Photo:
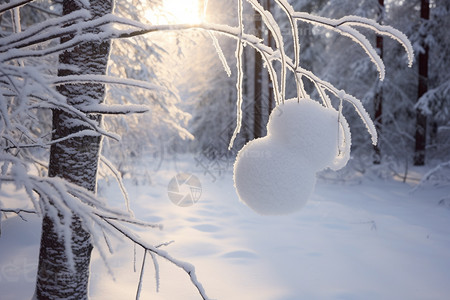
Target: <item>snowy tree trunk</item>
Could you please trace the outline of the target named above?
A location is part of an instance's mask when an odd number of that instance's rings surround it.
[[[416,123],[415,144],[415,148],[414,165],[421,166],[425,164],[425,151],[426,145],[427,123],[427,118],[420,109],[416,109]],[[422,32],[423,43],[423,47],[424,51],[419,53],[418,61],[419,67],[418,100],[428,91],[428,66],[429,48],[425,41],[426,32]],[[426,23],[429,19],[430,13],[430,5],[429,0],[421,0],[421,21]]]
[[[83,227],[77,216],[73,215],[71,226],[72,234],[71,249],[74,259],[74,267],[69,264],[65,243],[58,235],[57,221],[48,214],[43,219],[42,232],[36,288],[35,294],[37,299],[88,299],[88,287],[90,258],[92,247],[89,234]],[[70,182],[95,192],[96,188],[96,178],[101,138],[97,137],[86,136],[84,137],[74,138],[55,144],[51,148],[49,168],[49,177],[60,177]],[[77,67],[77,71],[70,71],[62,66],[58,72],[59,76],[90,74],[105,75],[110,49],[110,41],[96,41],[82,44],[61,54],[59,59],[61,64],[68,64]],[[105,89],[104,85],[87,83],[61,86],[58,90],[63,95],[67,97],[68,104],[75,106],[100,103],[104,100]],[[80,120],[65,112],[53,110],[53,139],[58,139],[85,129]],[[93,18],[97,18],[105,14],[112,12],[113,0],[90,0],[90,10]],[[64,0],[63,13],[68,14],[81,8],[77,5],[82,1]],[[90,115],[90,119],[100,121],[100,115]],[[63,40],[70,40],[74,36],[65,36]]]
[[[381,137],[382,125],[383,101],[383,90],[381,82],[377,82],[376,87],[376,91],[374,101],[374,119],[377,132],[379,137]],[[380,58],[383,59],[383,36],[377,34],[376,39],[376,47],[379,54]],[[379,143],[374,146],[374,157],[373,164],[381,164],[381,151]],[[382,24],[384,12],[384,0],[378,0],[379,8],[378,23]]]

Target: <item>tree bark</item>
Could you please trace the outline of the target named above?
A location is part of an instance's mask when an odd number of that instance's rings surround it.
[[[425,164],[425,159],[427,136],[427,118],[420,109],[416,109],[416,122],[415,145],[414,165],[421,166]],[[419,53],[418,61],[419,67],[418,97],[418,101],[428,90],[428,68],[429,48],[425,41],[425,34],[423,31],[421,35],[422,40],[422,44],[424,51]],[[428,22],[430,15],[430,5],[429,0],[421,0],[421,19],[422,23]],[[423,23],[422,26],[426,26]]]
[[[90,235],[84,228],[79,218],[74,214],[72,218],[71,229],[72,229],[71,248],[74,258],[74,269],[70,267],[67,257],[67,251],[64,240],[58,237],[56,224],[62,220],[53,220],[47,213],[43,219],[37,279],[35,296],[38,300],[45,299],[75,299],[79,300],[88,299],[89,266],[92,247],[90,240]],[[50,152],[49,177],[59,177],[94,192],[96,191],[97,173],[101,137],[85,137],[71,139],[52,145]],[[77,71],[66,69],[63,64],[58,72],[58,76],[90,74],[100,75],[105,74],[110,50],[110,41],[97,41],[84,43],[61,54],[59,58],[60,63],[76,67]],[[97,104],[103,102],[105,91],[104,85],[87,83],[61,86],[57,90],[67,98],[67,103],[76,107],[93,103]],[[53,110],[53,132],[52,139],[58,139],[85,129],[80,120],[64,111]],[[90,0],[90,9],[93,20],[94,19],[112,12],[113,6],[113,0]],[[70,0],[65,0],[63,4],[63,14],[68,14],[79,9],[78,1]],[[101,119],[100,115],[89,115],[90,118],[100,123]],[[70,39],[75,36],[65,36],[62,41]],[[93,28],[90,32],[96,32]]]

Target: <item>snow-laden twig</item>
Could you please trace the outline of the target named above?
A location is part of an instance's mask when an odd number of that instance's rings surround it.
[[[189,275],[190,279],[193,284],[197,289],[203,300],[209,299],[202,285],[198,280],[195,271],[195,267],[192,265],[174,258],[168,254],[168,252],[161,250],[151,245],[147,242],[141,238],[136,235],[127,228],[121,224],[110,220],[105,219],[105,222],[113,227],[120,232],[134,243],[162,258],[163,258],[170,262],[176,266],[182,269]]]
[[[287,62],[289,67],[294,72],[301,74],[315,84],[321,98],[324,102],[326,107],[330,107],[331,103],[328,96],[326,95],[326,91],[328,91],[335,95],[335,96],[352,104],[366,127],[371,136],[372,142],[375,146],[378,140],[375,126],[370,116],[363,106],[361,101],[349,94],[342,90],[340,90],[335,87],[330,83],[319,78],[314,74],[310,71],[307,70],[300,67],[295,70],[292,62],[288,60]]]
[[[139,29],[125,32],[116,31],[113,35],[117,37],[133,36],[148,33],[153,31],[168,30],[182,30],[195,28],[199,28],[224,34],[231,36],[237,39],[239,45],[236,50],[238,66],[240,60],[238,55],[243,42],[247,43],[259,51],[267,54],[262,56],[267,60],[266,63],[271,65],[271,60],[276,59],[280,60],[282,64],[288,65],[285,55],[273,55],[276,53],[271,49],[263,46],[258,38],[243,33],[243,25],[241,26],[242,32],[238,31],[241,29],[227,26],[212,24],[178,25],[168,25],[164,26],[160,25],[156,26],[149,26],[133,22],[127,22],[121,19],[115,18],[110,18],[116,22],[127,23],[135,27],[139,26]],[[376,143],[371,124],[370,119],[365,111],[356,99],[347,95],[343,98],[354,105],[361,117],[365,122],[372,135],[372,142]],[[300,73],[306,76],[311,80],[319,87],[319,93],[321,90],[320,86],[326,86],[328,90],[335,94],[339,91],[328,83],[324,83],[315,76],[309,71],[302,70],[298,72],[295,67],[295,62],[293,67],[291,63],[291,68],[294,67],[294,72]],[[242,117],[239,109],[242,105],[242,98],[238,96],[237,107],[237,125],[233,137],[235,137],[240,129],[239,124]],[[238,91],[238,95],[242,93],[242,79],[238,76],[237,87]],[[277,77],[273,75],[273,69],[271,69],[270,76],[272,79]],[[275,29],[273,29],[275,36],[281,37],[280,34],[277,34]],[[322,93],[321,95],[323,99],[326,99],[326,95]],[[267,16],[266,17],[266,22],[271,23]],[[280,97],[283,98],[283,91],[281,91]],[[299,18],[304,15],[295,15]],[[277,43],[281,46],[282,40]],[[256,5],[255,5],[255,8],[262,9]],[[232,145],[233,138],[229,145]],[[264,11],[260,12],[264,14]],[[374,51],[369,51],[370,53]]]
[[[74,75],[55,77],[49,80],[49,84],[50,83],[56,86],[60,85],[69,84],[95,83],[109,84],[113,84],[122,85],[130,87],[134,87],[156,92],[160,92],[165,91],[162,87],[141,80],[137,80],[125,78],[116,78],[111,76],[103,75],[92,75]],[[161,102],[157,99],[152,99],[166,112],[170,111],[165,104]],[[104,104],[104,110],[107,111]],[[111,111],[110,113],[115,113],[115,111]]]
[[[224,54],[217,38],[214,34],[214,33],[208,31],[208,33],[211,38],[213,42],[213,45],[224,68],[224,69],[228,76],[229,78],[231,75],[231,70],[228,64]]]
[[[100,161],[108,167],[108,168],[114,176],[118,184],[121,191],[122,195],[125,200],[126,207],[128,212],[133,215],[133,213],[130,207],[130,203],[128,194],[124,185],[121,177],[119,172],[114,166],[107,158],[102,155],[100,157]]]
[[[400,31],[395,29],[390,26],[378,24],[377,22],[366,18],[355,16],[346,16],[339,19],[333,19],[317,16],[302,12],[294,12],[293,17],[298,20],[320,26],[336,31],[342,35],[350,38],[361,46],[374,63],[379,71],[380,79],[384,81],[385,73],[385,68],[383,62],[373,47],[364,35],[352,27],[363,27],[371,30],[378,34],[387,36],[399,42],[404,48],[408,56],[408,64],[411,68],[414,59],[414,55],[412,45],[406,36]]]
[[[159,263],[158,263],[156,255],[152,252],[150,252],[151,257],[153,262],[155,273],[156,288],[156,292],[159,292],[160,284],[160,278]]]
[[[237,69],[237,78],[236,87],[237,91],[236,112],[236,126],[234,130],[233,134],[230,140],[228,148],[230,150],[233,146],[234,141],[240,131],[242,124],[242,114],[243,92],[243,76],[244,78],[243,69],[243,47],[242,38],[244,30],[243,17],[243,0],[238,0],[238,14],[239,30],[239,34],[237,38],[237,44],[235,53]]]
[[[147,250],[144,250],[144,253],[141,266],[141,270],[140,273],[138,286],[136,294],[136,300],[138,300],[140,299],[141,289],[142,291],[143,278],[145,265],[147,253]]]
[[[64,97],[51,88],[49,82],[44,77],[39,75],[34,68],[28,67],[20,67],[1,64],[0,65],[3,72],[7,72],[13,76],[17,76],[20,78],[26,78],[30,82],[25,90],[26,96],[30,98],[35,98],[39,100],[38,104],[29,105],[24,105],[22,111],[26,109],[44,108],[45,109],[59,109],[75,116],[81,120],[84,124],[86,126],[99,134],[117,140],[121,138],[117,135],[107,131],[100,127],[96,121],[91,119],[81,110],[71,105],[67,104]],[[37,143],[31,147],[44,147],[52,144],[51,142],[49,143]],[[9,120],[9,116],[16,116],[13,112],[12,114],[7,114]],[[17,106],[15,111],[19,112],[21,111]],[[20,87],[16,87],[17,91],[19,91]],[[18,143],[13,146],[17,147],[19,143]],[[23,147],[28,147],[24,145],[20,145]],[[37,94],[34,90],[39,91]],[[2,102],[3,104],[7,101]]]
[[[281,99],[277,99],[277,102],[284,102],[285,98],[286,88],[286,80],[287,76],[286,71],[287,68],[286,61],[287,56],[285,52],[284,45],[283,36],[279,27],[272,14],[264,9],[256,0],[247,0],[253,7],[261,16],[264,23],[268,28],[272,34],[274,39],[276,43],[277,49],[280,53],[279,57],[281,64],[280,95]]]
[[[372,143],[377,144],[377,134],[373,123],[369,115],[362,105],[361,101],[346,93],[342,94],[342,92],[330,83],[320,79],[311,72],[300,67],[296,68],[293,62],[289,58],[285,58],[286,65],[294,72],[306,77],[315,84],[323,100],[331,106],[328,97],[325,93],[324,88],[336,96],[341,95],[344,100],[352,104],[365,124],[372,137]],[[257,41],[253,35],[241,34],[240,39],[263,54],[263,57],[270,65],[272,60],[277,60],[281,61],[281,59],[274,50]],[[236,30],[231,27],[225,26],[217,26],[214,24],[199,24],[194,27],[207,30],[211,30],[239,39],[239,35],[236,37]],[[237,124],[240,124],[239,119],[240,114],[238,109],[237,120],[238,120]],[[182,31],[188,28],[181,26]],[[231,141],[229,146],[232,146]],[[239,99],[237,103],[239,106]],[[189,27],[190,30],[193,27]],[[240,129],[238,126],[236,128]]]
[[[281,8],[285,13],[288,18],[291,27],[293,43],[294,51],[294,59],[295,67],[298,67],[300,64],[300,45],[299,38],[298,27],[294,18],[293,15],[295,12],[292,6],[285,0],[275,0]]]
[[[19,214],[22,212],[31,213],[44,214],[51,218],[59,229],[56,231],[60,239],[63,240],[66,247],[66,252],[71,266],[74,267],[73,262],[74,257],[70,246],[71,240],[71,225],[73,216],[80,218],[84,226],[93,236],[92,242],[100,254],[108,269],[109,273],[112,273],[107,262],[106,255],[94,228],[94,224],[98,226],[103,231],[111,232],[113,231],[117,232],[114,227],[105,226],[105,222],[117,222],[146,227],[162,229],[162,225],[145,222],[134,218],[130,213],[108,207],[106,203],[99,201],[95,195],[85,189],[58,178],[43,178],[22,174],[21,182],[28,190],[32,190],[39,195],[40,199],[35,205],[34,209],[14,208],[1,208],[1,212],[9,212]],[[0,176],[0,182],[13,182],[17,184],[18,180],[17,175],[12,174]],[[108,250],[112,248],[107,243]]]
[[[264,45],[257,37],[243,33],[239,30],[243,29],[240,25],[236,28],[214,24],[196,24],[189,26],[184,24],[180,25],[176,25],[156,26],[151,28],[130,22],[130,25],[142,28],[121,33],[117,37],[124,37],[145,34],[153,31],[166,30],[184,30],[196,28],[223,34],[236,39],[240,43],[244,42],[254,48],[261,53],[266,64],[270,66],[273,60],[277,60],[291,69],[296,74],[297,89],[301,97],[306,97],[301,77],[305,76],[314,83],[323,101],[329,106],[331,105],[329,98],[326,94],[326,90],[337,96],[341,94],[343,99],[353,105],[366,126],[372,137],[372,143],[377,144],[377,136],[375,128],[371,119],[359,100],[352,96],[346,93],[341,93],[341,91],[329,83],[320,79],[311,72],[300,67],[283,53],[280,47],[282,40],[278,40],[276,51]],[[373,21],[368,19],[353,16],[336,20],[313,16],[304,13],[294,12],[288,8],[284,10],[291,15],[293,19],[308,22],[338,30],[341,34],[351,36],[353,40],[362,45],[379,70],[380,78],[384,79],[384,65],[373,47],[368,41],[365,36],[350,26],[365,27],[371,29],[380,34],[386,35],[400,42],[406,50],[408,55],[409,64],[412,64],[413,54],[411,45],[408,39],[400,32],[388,26],[380,25]],[[239,125],[241,116],[239,108],[242,104],[242,100],[238,96],[237,105],[237,125],[230,143],[230,147],[240,129]],[[269,27],[273,23],[269,18],[271,15],[265,12],[260,5],[255,4],[254,8],[258,10],[263,16],[263,20]],[[269,74],[271,79],[277,78],[273,73],[273,69],[269,69]],[[276,29],[272,29],[275,37],[282,35],[276,33]],[[238,74],[237,86],[239,92],[240,79]],[[236,54],[237,64],[239,67],[239,56]],[[281,100],[283,97],[283,88],[280,93]],[[275,81],[273,85],[276,86]]]
[[[5,52],[13,49],[27,47],[51,40],[55,38],[61,37],[67,34],[71,34],[76,33],[78,28],[84,29],[83,27],[88,28],[93,25],[100,25],[98,21],[86,21],[89,18],[91,14],[86,10],[79,10],[70,14],[56,18],[50,18],[38,24],[29,27],[25,30],[18,34],[13,34],[0,38],[0,52]],[[68,24],[79,21],[85,21],[87,22],[77,23],[78,24],[64,27],[65,24]]]

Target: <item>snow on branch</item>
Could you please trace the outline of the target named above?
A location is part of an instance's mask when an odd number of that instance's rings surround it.
[[[87,230],[92,234],[92,241],[108,268],[105,250],[98,237],[97,228],[114,235],[124,236],[153,254],[168,260],[186,272],[204,300],[208,298],[202,286],[196,277],[195,268],[191,265],[174,258],[165,251],[158,249],[171,243],[166,243],[155,246],[137,236],[134,232],[122,224],[128,224],[151,228],[162,229],[162,225],[150,223],[136,219],[130,211],[126,212],[112,208],[90,191],[59,178],[45,178],[33,176],[25,173],[24,166],[19,160],[13,157],[4,157],[0,156],[3,162],[8,160],[13,164],[6,169],[11,171],[0,175],[0,182],[9,182],[23,185],[33,199],[34,208],[6,208],[0,207],[0,211],[4,213],[34,213],[50,217],[56,223],[58,236],[65,241],[69,261],[73,255],[70,244],[72,234],[71,230],[71,219],[73,215],[78,216]],[[106,247],[110,248],[109,243],[105,239]],[[39,202],[33,194],[39,195]]]
[[[354,106],[355,110],[365,125],[367,129],[371,136],[372,142],[375,146],[378,140],[377,136],[377,132],[374,124],[368,113],[363,106],[361,101],[349,94],[342,90],[339,90],[330,83],[319,78],[313,73],[300,67],[294,72],[301,74],[315,84],[316,88],[318,91],[326,107],[331,107],[331,103],[326,93],[327,90],[337,97],[350,103]],[[294,71],[294,65],[291,63],[289,65]]]
[[[27,174],[27,165],[18,158],[8,154],[0,154],[0,159],[3,163],[0,176],[0,183],[13,183],[19,188],[24,188],[33,204],[33,208],[8,208],[0,207],[0,213],[14,213],[18,215],[25,213],[35,213],[39,215],[45,215],[53,220],[56,225],[59,238],[63,240],[66,247],[67,257],[72,266],[74,257],[70,245],[72,235],[71,222],[74,215],[81,219],[84,227],[92,234],[92,242],[109,270],[112,273],[108,264],[106,251],[111,251],[111,246],[106,237],[105,232],[115,236],[123,236],[129,239],[134,243],[142,247],[151,254],[155,270],[159,274],[159,266],[155,256],[163,258],[185,271],[203,299],[208,299],[205,290],[198,280],[193,266],[174,258],[159,248],[171,243],[165,243],[154,246],[139,237],[129,228],[122,224],[127,224],[151,228],[162,229],[162,225],[150,223],[136,219],[130,210],[126,212],[108,206],[104,201],[88,190],[59,178],[40,177]],[[106,250],[99,238],[98,230],[102,231],[105,238]],[[111,167],[110,163],[103,159],[102,161]],[[111,170],[118,175],[116,170],[112,166]],[[139,285],[142,288],[142,273]],[[159,275],[155,279],[159,286]]]
[[[198,280],[195,270],[194,266],[188,263],[179,260],[174,258],[168,254],[168,252],[161,250],[156,247],[151,245],[147,242],[141,238],[136,235],[126,227],[119,223],[106,219],[104,221],[121,233],[126,237],[136,244],[142,247],[146,251],[148,251],[160,257],[165,259],[186,272],[189,276],[191,281],[198,291],[202,298],[205,300],[209,299],[202,285]],[[138,292],[139,295],[139,289]]]
[[[292,32],[292,36],[294,43],[293,42],[294,48],[294,52],[295,60],[294,58],[295,66],[296,67],[298,67],[300,63],[300,49],[299,38],[298,27],[296,24],[294,17],[293,18],[294,11],[293,7],[285,0],[275,0],[285,13],[288,18],[291,28]]]
[[[302,12],[294,12],[293,17],[298,20],[327,28],[336,31],[342,35],[350,38],[361,46],[377,67],[380,76],[380,80],[384,80],[385,74],[385,69],[384,64],[374,48],[363,34],[352,27],[364,27],[369,29],[380,35],[385,35],[399,42],[404,47],[408,57],[408,64],[411,68],[414,59],[414,55],[412,45],[406,36],[401,32],[389,26],[379,24],[372,20],[366,18],[355,16],[346,16],[339,19],[333,19],[317,16]]]
[[[204,24],[196,24],[188,26],[184,25],[153,26],[160,28],[157,30],[178,30],[199,29],[213,31],[234,38],[239,41],[239,39],[252,47],[261,53],[264,60],[268,67],[271,80],[273,80],[275,95],[280,95],[278,99],[282,99],[282,95],[278,89],[276,72],[271,63],[276,60],[282,62],[282,59],[278,52],[263,44],[262,41],[255,36],[243,33],[242,35],[237,34],[238,28],[214,24],[202,23]],[[311,72],[300,67],[296,68],[290,57],[284,57],[284,61],[287,67],[293,72],[306,77],[315,84],[319,92],[323,101],[329,106],[331,105],[328,98],[325,93],[320,92],[327,90],[336,96],[341,96],[346,101],[352,104],[365,124],[372,137],[372,143],[377,144],[377,136],[375,128],[369,115],[362,105],[361,101],[350,95],[341,91],[328,82],[322,80]],[[129,31],[125,34],[121,34],[118,36],[123,37],[127,35],[133,36],[153,32],[154,28],[148,28],[143,30]],[[239,111],[236,118],[239,120]]]
[[[224,69],[228,76],[229,78],[231,75],[231,70],[227,62],[224,54],[217,38],[212,32],[208,32],[208,33],[211,38],[213,42],[213,45],[224,68]]]
[[[101,155],[100,157],[100,161],[111,171],[115,178],[118,184],[121,191],[122,195],[125,200],[126,207],[128,212],[133,215],[133,212],[131,211],[129,197],[122,180],[122,178],[120,175],[120,173],[109,160],[105,157]]]
[[[236,59],[237,75],[236,90],[237,90],[236,113],[236,126],[230,141],[228,148],[230,150],[233,146],[234,141],[240,131],[242,123],[242,114],[243,92],[243,81],[244,77],[243,70],[243,47],[242,38],[244,30],[243,17],[243,0],[238,0],[238,14],[239,30],[239,34],[237,38],[237,44],[235,54]]]
[[[29,27],[25,30],[19,33],[13,34],[0,38],[0,52],[4,52],[11,49],[20,48],[30,46],[51,40],[55,38],[60,37],[66,34],[75,33],[78,29],[89,28],[93,25],[98,25],[98,21],[87,21],[91,14],[86,10],[79,10],[67,15],[55,18],[51,18],[35,25]],[[63,26],[78,21],[86,21],[79,23],[65,27]]]
[[[286,60],[287,56],[285,52],[284,45],[283,37],[280,29],[272,14],[264,9],[256,0],[247,0],[253,7],[261,16],[264,23],[268,28],[272,34],[276,43],[277,48],[280,53],[281,71],[281,85],[280,89],[281,89],[280,99],[276,99],[276,102],[284,102],[285,98],[286,82]],[[294,29],[294,33],[296,32]]]
[[[92,130],[81,130],[81,131],[65,136],[65,137],[54,140],[44,143],[45,142],[41,142],[22,144],[15,144],[15,143],[11,146],[3,148],[4,151],[8,151],[11,149],[15,149],[36,148],[45,148],[57,143],[58,143],[74,138],[78,137],[95,136],[99,136],[101,135],[97,132]]]
[[[141,80],[137,80],[125,78],[118,78],[105,75],[95,75],[91,74],[89,75],[72,75],[56,77],[50,80],[50,83],[56,86],[61,85],[67,84],[88,83],[92,83],[113,84],[122,85],[130,87],[134,87],[158,92],[165,91],[162,87],[157,85],[146,82]],[[163,110],[167,112],[169,111],[165,104],[161,102],[156,99],[154,99]],[[109,112],[114,114],[114,111]]]
[[[299,67],[299,57],[295,56],[293,62],[284,51],[283,40],[277,24],[270,12],[265,11],[259,3],[253,0],[247,0],[259,14],[260,13],[264,22],[272,33],[277,44],[277,48],[273,49],[264,45],[262,40],[255,36],[245,33],[241,24],[237,27],[232,27],[224,25],[205,23],[189,25],[184,24],[172,25],[146,25],[115,18],[113,21],[139,28],[125,30],[116,33],[118,38],[125,38],[157,31],[171,30],[172,31],[198,29],[214,32],[234,38],[240,43],[245,43],[260,52],[268,69],[269,75],[272,80],[277,103],[284,98],[285,80],[284,71],[287,66],[296,76],[297,92],[301,98],[305,98],[306,94],[302,80],[303,76],[313,82],[326,106],[331,106],[330,101],[325,91],[328,91],[353,105],[366,126],[372,137],[372,143],[377,144],[377,134],[371,118],[358,99],[338,89],[328,82],[323,81],[311,72]],[[276,0],[291,20],[298,20],[333,29],[343,35],[350,37],[363,48],[377,67],[382,81],[385,75],[384,63],[366,37],[353,27],[363,27],[368,28],[378,34],[385,35],[398,41],[407,51],[409,66],[413,60],[413,52],[411,44],[405,35],[399,31],[389,26],[379,24],[372,20],[354,16],[345,17],[337,20],[315,16],[301,12],[294,12],[293,8],[284,0]],[[272,66],[273,61],[279,61],[283,67],[281,69],[281,90],[278,90],[277,73]],[[239,109],[242,105],[238,95],[237,106],[237,125],[231,141],[230,147],[239,130],[241,114]],[[296,22],[292,28],[292,36],[296,54],[299,50],[298,32]],[[238,75],[237,88],[240,95],[239,84],[240,80]],[[236,60],[239,67],[239,56],[236,54]],[[238,54],[239,46],[236,53]]]

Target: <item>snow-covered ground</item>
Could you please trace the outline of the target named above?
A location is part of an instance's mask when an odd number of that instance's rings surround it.
[[[164,230],[141,230],[140,235],[157,244],[174,240],[166,249],[172,256],[195,265],[198,277],[210,298],[228,300],[366,299],[448,299],[450,291],[450,208],[437,205],[438,200],[449,193],[448,188],[425,187],[411,194],[411,185],[379,179],[364,179],[358,184],[334,184],[319,182],[311,199],[300,212],[288,216],[266,217],[257,215],[238,200],[230,173],[214,180],[212,176],[203,174],[194,164],[192,159],[185,159],[184,163],[175,164],[168,162],[153,176],[151,184],[133,184],[130,179],[125,182],[132,202],[132,209],[139,218],[163,224]],[[37,264],[40,225],[37,217],[27,216],[28,223],[12,215],[2,222],[2,235],[0,239],[0,300],[31,298]],[[136,248],[136,272],[134,272],[133,246],[126,242],[113,241],[115,253],[107,259],[115,277],[115,282],[97,253],[93,257],[90,291],[91,299],[134,299],[142,260],[142,249]],[[153,264],[149,258],[145,268],[142,299],[201,299],[185,272],[159,258],[160,286],[157,294]],[[179,172],[193,173],[201,180],[203,194],[197,203],[189,207],[178,207],[169,200],[167,192],[169,182]],[[107,184],[101,180],[99,192],[113,204],[122,205],[118,187],[113,183]]]

